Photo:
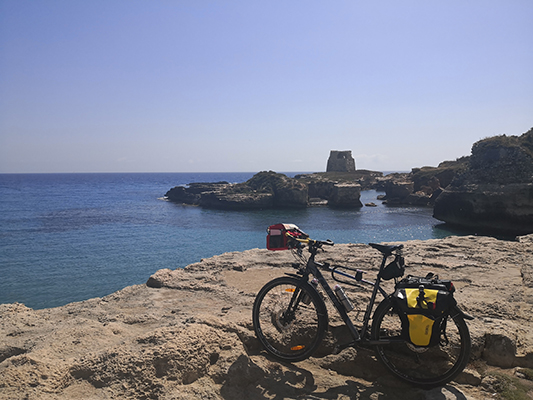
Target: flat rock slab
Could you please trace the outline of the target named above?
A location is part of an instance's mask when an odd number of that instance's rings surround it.
[[[110,295],[51,309],[33,310],[17,303],[0,305],[0,399],[141,399],[286,399],[309,398],[345,399],[362,398],[469,398],[473,399],[492,398],[490,386],[480,384],[483,377],[476,369],[480,363],[506,368],[533,367],[533,280],[533,235],[514,241],[472,236],[405,242],[406,274],[423,275],[431,271],[456,282],[458,304],[477,319],[468,323],[473,341],[473,362],[465,373],[449,385],[429,391],[413,388],[398,381],[385,370],[368,349],[349,348],[336,355],[330,354],[335,342],[346,334],[334,310],[329,309],[331,328],[325,343],[317,356],[295,364],[278,364],[262,352],[253,332],[251,316],[255,294],[266,282],[287,272],[295,272],[289,265],[295,261],[289,251],[274,252],[258,249],[224,254],[203,260],[184,269],[157,271],[145,285],[131,286]],[[341,244],[327,249],[316,258],[321,261],[353,266],[368,271],[365,278],[374,279],[381,255],[364,244]],[[358,309],[350,314],[359,321],[370,292],[344,287]],[[392,292],[393,283],[387,282],[384,287]]]

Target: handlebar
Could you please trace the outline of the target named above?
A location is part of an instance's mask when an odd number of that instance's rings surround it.
[[[300,243],[305,244],[316,247],[320,247],[324,245],[333,246],[334,242],[329,239],[325,241],[314,240],[309,238],[299,238],[293,235],[289,232],[285,232],[286,236]]]

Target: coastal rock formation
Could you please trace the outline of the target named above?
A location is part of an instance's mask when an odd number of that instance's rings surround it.
[[[353,183],[339,183],[333,185],[331,193],[328,199],[328,204],[333,207],[340,208],[351,208],[362,207],[363,205],[360,200],[360,196],[361,186],[357,184]]]
[[[327,164],[326,172],[355,172],[356,168],[355,161],[350,150],[344,151],[331,150],[329,158]]]
[[[519,137],[502,135],[482,140],[473,145],[472,151],[467,170],[462,174],[454,179],[438,198],[434,208],[434,217],[450,224],[477,230],[486,230],[508,232],[515,234],[524,234],[533,232],[533,128]]]
[[[303,208],[307,206],[308,196],[308,191],[307,186],[296,180],[288,177],[285,175],[271,171],[267,172],[261,172],[255,175],[245,183],[253,190],[260,193],[263,192],[272,193],[273,197],[273,206],[279,208]]]
[[[174,202],[218,209],[235,210],[268,209],[273,208],[304,208],[310,205],[323,204],[328,204],[334,207],[362,207],[360,200],[361,182],[368,188],[375,183],[382,173],[367,171],[360,171],[353,173],[329,173],[301,175],[291,179],[285,175],[271,171],[257,173],[245,183],[231,184],[226,182],[206,183],[192,183],[185,187],[180,186],[170,189],[165,195],[168,200]]]
[[[459,186],[451,186],[444,190],[436,202],[434,210],[434,217],[451,225],[466,228],[470,230],[483,232],[487,231],[514,234],[525,234],[533,232],[533,183],[513,184],[504,185],[494,184],[470,184],[464,183]]]
[[[295,179],[307,185],[309,193],[309,197],[317,197],[327,199],[331,196],[332,191],[335,184],[357,184],[361,186],[361,190],[381,189],[383,181],[388,179],[384,177],[382,172],[365,170],[358,170],[354,172],[323,172],[307,174],[300,174],[295,176]]]
[[[274,252],[261,249],[222,254],[176,270],[162,269],[153,274],[145,285],[131,286],[110,295],[51,309],[34,310],[17,303],[0,305],[0,400],[137,399],[299,399],[304,398],[351,399],[355,398],[420,399],[439,398],[494,399],[504,390],[508,398],[527,398],[527,390],[532,390],[533,346],[533,252],[533,234],[513,242],[486,237],[472,236],[405,242],[406,273],[420,276],[432,272],[454,281],[458,303],[476,319],[468,322],[473,344],[472,361],[466,369],[453,383],[428,391],[412,387],[397,380],[379,364],[370,348],[348,348],[337,354],[332,353],[336,344],[346,339],[346,330],[329,303],[330,327],[323,345],[311,359],[292,364],[279,363],[265,354],[253,333],[251,311],[256,292],[268,281],[293,270],[290,266],[294,259],[289,251]],[[337,264],[350,264],[366,271],[365,278],[375,278],[380,259],[379,253],[364,244],[337,244],[319,255],[319,260]],[[359,324],[370,292],[356,288],[344,287],[357,309],[349,314]],[[384,287],[390,293],[393,283],[388,281]]]
[[[399,180],[392,180],[386,183],[385,186],[386,198],[389,203],[403,203],[407,197],[413,193],[414,185],[415,184],[411,181],[407,179],[403,181]]]
[[[203,194],[213,192],[219,192],[231,186],[229,183],[224,181],[225,182],[207,183],[190,183],[187,188],[180,186],[174,187],[167,192],[165,196],[171,201],[178,203],[191,204],[198,205]]]
[[[206,208],[228,210],[241,210],[264,209],[272,208],[274,203],[274,195],[271,193],[235,193],[231,191],[220,190],[218,191],[211,191],[203,193],[198,201],[199,205]]]
[[[180,186],[170,189],[165,195],[168,200],[174,202],[201,206],[207,208],[231,210],[244,210],[278,208],[307,208],[308,196],[307,186],[285,175],[270,171],[268,172],[260,172],[244,183],[230,184],[226,182],[208,183],[192,183],[185,187]]]
[[[403,205],[432,206],[445,187],[449,185],[456,176],[458,176],[466,170],[469,158],[463,157],[455,161],[445,161],[440,163],[438,167],[431,167],[413,168],[410,173],[399,173],[389,174],[381,180],[383,189],[386,193],[385,198],[388,204]]]

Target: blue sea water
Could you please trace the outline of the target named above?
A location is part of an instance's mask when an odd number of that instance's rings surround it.
[[[437,238],[450,235],[432,216],[431,208],[387,206],[376,200],[377,191],[362,192],[362,203],[373,201],[379,206],[350,210],[333,210],[326,207],[316,207],[300,210],[231,211],[210,210],[175,204],[161,199],[169,188],[194,182],[213,182],[217,181],[242,182],[252,177],[254,173],[150,173],[144,174],[110,173],[106,174],[0,174],[0,303],[19,302],[36,309],[60,306],[68,303],[106,295],[130,285],[144,283],[150,275],[162,268],[179,268],[217,254],[265,247],[267,226],[281,222],[294,223],[316,239],[330,239],[339,243],[360,243]]]

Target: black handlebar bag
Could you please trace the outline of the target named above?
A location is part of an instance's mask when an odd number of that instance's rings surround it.
[[[451,309],[456,303],[453,294],[455,290],[451,281],[409,276],[397,283],[393,299],[396,303],[402,324],[402,336],[412,344],[419,347],[426,347],[438,345],[443,338],[446,343],[446,321]]]

